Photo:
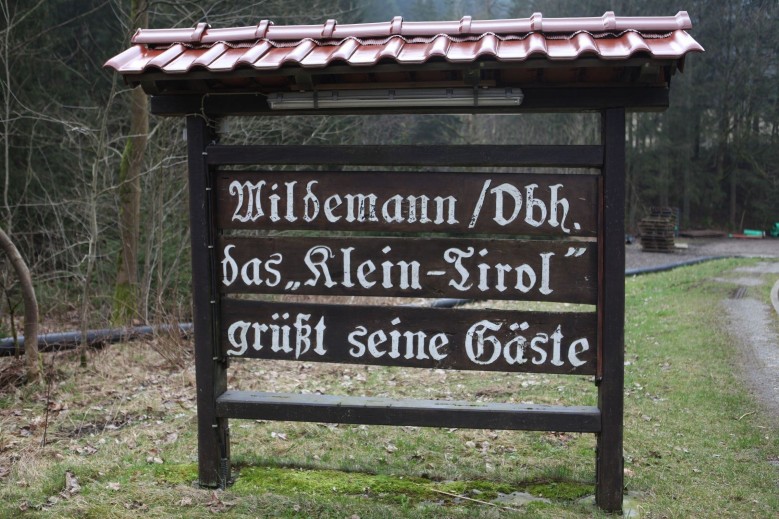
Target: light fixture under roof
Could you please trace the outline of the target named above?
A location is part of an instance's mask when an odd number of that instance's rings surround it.
[[[518,88],[431,88],[429,89],[392,89],[295,92],[281,92],[268,95],[268,104],[272,110],[292,110],[395,107],[464,107],[487,106],[519,106],[523,99],[523,92]]]

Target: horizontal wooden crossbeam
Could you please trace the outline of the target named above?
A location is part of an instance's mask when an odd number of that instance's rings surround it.
[[[582,406],[576,407],[541,405],[425,400],[396,400],[386,398],[234,391],[226,391],[215,400],[217,417],[251,419],[379,425],[470,428],[514,430],[536,430],[598,433],[601,429],[601,416],[598,408]]]
[[[515,85],[523,88],[524,99],[520,106],[504,107],[485,106],[481,107],[466,106],[462,107],[403,107],[289,110],[271,110],[267,102],[267,95],[259,93],[182,94],[176,93],[176,86],[163,84],[172,81],[168,75],[161,78],[157,85],[150,76],[145,88],[150,91],[161,91],[170,90],[174,93],[151,95],[151,112],[157,115],[176,116],[199,114],[211,118],[232,115],[257,115],[283,117],[294,115],[362,115],[403,113],[444,114],[500,113],[515,114],[526,112],[588,112],[619,106],[638,111],[663,111],[669,106],[669,89],[666,84],[646,87],[596,85],[588,87],[576,86],[569,87],[531,86]]]
[[[282,164],[317,165],[335,164],[340,165],[417,166],[505,167],[515,166],[543,167],[601,168],[603,162],[603,147],[598,145],[432,145],[279,145],[238,146],[234,145],[211,145],[206,148],[206,162],[210,165],[278,165]]]

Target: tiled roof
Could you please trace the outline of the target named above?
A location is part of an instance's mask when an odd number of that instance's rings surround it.
[[[340,25],[333,19],[321,25],[277,26],[265,19],[255,26],[231,28],[212,28],[202,23],[193,29],[139,29],[132,38],[132,46],[104,64],[126,77],[131,83],[145,74],[162,74],[172,79],[199,71],[222,77],[239,70],[254,70],[261,77],[291,68],[313,71],[344,64],[356,72],[387,63],[415,66],[435,61],[464,64],[488,60],[515,67],[529,61],[568,62],[589,58],[611,62],[626,61],[634,57],[681,62],[687,53],[704,50],[686,31],[692,27],[686,11],[670,17],[619,17],[608,11],[602,17],[584,18],[544,18],[539,12],[526,19],[474,20],[467,16],[458,21],[428,22],[406,22],[399,16],[388,22]]]

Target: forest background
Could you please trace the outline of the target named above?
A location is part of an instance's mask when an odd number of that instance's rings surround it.
[[[45,326],[93,328],[114,325],[187,321],[191,312],[184,120],[149,116],[144,93],[130,91],[116,74],[101,67],[107,59],[125,49],[135,28],[190,27],[205,21],[216,27],[253,25],[266,18],[278,24],[319,24],[332,17],[343,23],[386,21],[399,14],[408,20],[515,18],[542,12],[546,17],[599,16],[609,9],[622,16],[671,15],[686,9],[693,20],[692,34],[707,51],[687,57],[684,72],[673,77],[669,111],[627,115],[627,227],[631,231],[652,206],[678,207],[682,228],[765,229],[779,220],[779,30],[779,2],[742,0],[631,1],[387,0],[362,1],[334,0],[208,0],[0,0],[0,226],[10,235],[31,268]],[[480,116],[295,117],[228,122],[232,140],[259,143],[532,143],[578,144],[598,139],[596,116]],[[14,334],[21,305],[18,283],[8,263],[0,263],[0,335]]]

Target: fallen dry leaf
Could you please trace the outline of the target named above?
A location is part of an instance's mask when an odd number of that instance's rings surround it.
[[[138,501],[133,500],[132,502],[124,504],[124,507],[129,510],[139,510],[144,511],[148,509],[148,505],[145,504]]]
[[[73,449],[79,454],[82,455],[91,455],[97,452],[97,448],[89,444],[85,445],[87,446],[82,447],[78,446]]]
[[[213,513],[217,513],[226,511],[230,508],[236,504],[232,502],[227,502],[222,500],[215,491],[214,493],[213,491],[211,500],[208,504],[209,511]]]
[[[71,495],[75,494],[80,492],[81,488],[75,475],[71,472],[67,471],[65,474],[65,483],[66,481],[65,490]]]
[[[54,402],[50,401],[47,406],[49,411],[52,412],[59,412],[68,409],[67,404],[65,404],[61,402]]]

